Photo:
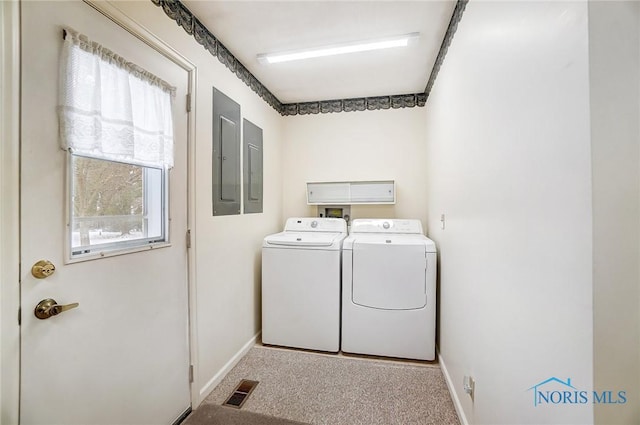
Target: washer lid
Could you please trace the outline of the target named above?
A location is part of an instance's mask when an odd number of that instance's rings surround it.
[[[338,232],[347,233],[347,224],[345,220],[341,218],[305,217],[294,217],[287,219],[284,230],[284,231],[295,232]]]
[[[280,233],[268,236],[264,240],[263,247],[326,247],[340,248],[343,240],[346,236],[346,233],[323,232],[290,232],[286,231]]]

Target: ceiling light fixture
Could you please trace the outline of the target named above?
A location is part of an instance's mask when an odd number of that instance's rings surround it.
[[[411,40],[419,38],[420,34],[417,32],[404,35],[384,38],[382,39],[370,40],[339,44],[300,50],[276,53],[257,54],[257,58],[260,63],[272,64],[276,63],[336,55],[359,52],[407,46]]]

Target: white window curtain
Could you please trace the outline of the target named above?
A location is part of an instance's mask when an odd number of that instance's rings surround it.
[[[65,39],[61,56],[59,116],[62,148],[76,154],[102,159],[166,169],[173,167],[173,127],[171,109],[171,101],[176,90],[166,82],[71,29],[65,29]]]

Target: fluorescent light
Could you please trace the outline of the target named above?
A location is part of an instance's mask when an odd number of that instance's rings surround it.
[[[276,63],[306,59],[343,54],[407,46],[410,40],[418,38],[420,33],[411,33],[409,34],[381,39],[361,41],[313,48],[309,49],[284,52],[279,53],[259,54],[257,58],[259,62],[271,64]]]

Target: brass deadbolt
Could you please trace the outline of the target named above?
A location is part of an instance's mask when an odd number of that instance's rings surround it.
[[[55,272],[55,268],[54,264],[47,260],[40,260],[32,266],[31,272],[33,276],[39,279],[46,278],[50,276]]]

